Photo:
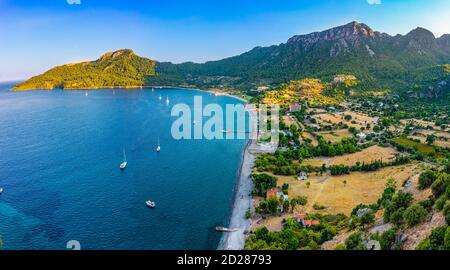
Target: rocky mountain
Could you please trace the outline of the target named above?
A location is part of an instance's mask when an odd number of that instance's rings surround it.
[[[411,84],[412,74],[417,69],[450,63],[450,38],[448,34],[436,39],[430,31],[419,27],[406,35],[399,35],[393,36],[373,30],[368,25],[352,22],[346,25],[337,27],[321,32],[295,36],[291,38],[285,43],[276,46],[264,47],[257,47],[252,50],[241,55],[217,61],[208,62],[204,64],[187,63],[176,65],[169,63],[158,63],[157,70],[162,76],[150,78],[149,83],[193,85],[199,87],[225,87],[249,89],[259,85],[273,85],[307,77],[311,77],[330,80],[337,74],[351,74],[357,77],[362,88],[388,88],[405,90]]]
[[[356,76],[359,88],[374,90],[387,88],[404,93],[410,91],[412,86],[425,85],[417,81],[419,72],[425,69],[430,72],[441,69],[435,67],[450,63],[450,34],[437,38],[428,30],[419,27],[404,35],[391,36],[374,30],[362,23],[352,22],[351,23],[320,32],[292,37],[285,43],[268,47],[257,47],[243,54],[217,61],[212,61],[200,64],[190,62],[179,64],[159,62],[136,56],[131,50],[122,50],[105,54],[96,61],[58,67],[17,86],[16,89],[50,89],[58,87],[67,88],[93,88],[119,86],[123,87],[141,85],[158,85],[249,90],[258,86],[276,86],[282,83],[305,78],[315,78],[330,81],[338,74],[345,74]],[[438,91],[446,94],[446,89]],[[415,95],[420,90],[414,89]]]
[[[53,89],[55,88],[72,89],[106,88],[113,87],[135,87],[143,85],[146,77],[155,75],[155,68],[156,62],[152,60],[137,56],[131,49],[125,49],[106,53],[94,61],[74,64],[69,64],[53,68],[41,75],[32,78],[14,87],[13,90]]]

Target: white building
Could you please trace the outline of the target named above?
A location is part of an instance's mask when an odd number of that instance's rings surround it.
[[[302,173],[301,171],[298,178],[297,178],[299,181],[303,181],[308,179],[308,177],[307,173],[302,171]]]
[[[362,141],[366,140],[367,136],[365,133],[360,133],[356,135],[361,141]]]

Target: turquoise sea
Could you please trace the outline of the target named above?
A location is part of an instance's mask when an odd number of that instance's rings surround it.
[[[215,103],[223,106],[242,102],[231,97],[211,95],[205,92],[178,89],[132,90],[110,89],[87,91],[69,91],[57,90],[51,91],[9,92],[10,84],[0,84],[0,186],[5,190],[0,196],[0,234],[4,249],[66,249],[67,242],[71,240],[79,241],[82,249],[216,249],[221,237],[215,230],[215,226],[227,225],[231,209],[235,185],[241,157],[247,140],[174,140],[171,135],[171,125],[176,118],[170,116],[172,104],[183,102],[193,108],[194,96],[202,95],[204,104]],[[118,168],[123,158],[123,148],[127,153],[128,166],[124,172]],[[149,199],[156,201],[157,207],[151,210],[144,203]],[[155,150],[159,139],[162,150],[159,154]],[[164,101],[167,95],[171,102],[168,107]]]

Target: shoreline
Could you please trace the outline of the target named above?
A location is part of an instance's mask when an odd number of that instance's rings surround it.
[[[234,190],[231,214],[229,219],[228,226],[231,229],[237,229],[236,231],[224,233],[223,234],[217,248],[219,250],[243,250],[245,247],[245,241],[247,236],[250,231],[253,224],[253,218],[247,219],[245,217],[246,213],[249,208],[252,215],[254,212],[252,191],[253,189],[253,184],[251,177],[255,163],[257,154],[262,153],[274,152],[274,149],[266,149],[257,143],[257,129],[256,127],[258,119],[256,110],[249,110],[247,106],[246,110],[251,114],[251,121],[254,123],[250,123],[251,127],[256,129],[251,131],[252,133],[242,154],[240,168],[238,173]]]
[[[253,199],[250,192],[253,190],[253,184],[251,180],[251,175],[256,157],[250,151],[251,146],[255,144],[256,140],[249,139],[241,157],[241,162],[234,190],[232,208],[229,220],[229,228],[238,229],[237,231],[224,233],[223,234],[217,248],[219,250],[243,250],[245,246],[245,239],[252,225],[252,219],[246,219],[245,216],[248,209],[253,213]]]
[[[15,92],[38,91],[50,91],[54,90],[79,91],[88,91],[99,90],[106,89],[104,90],[114,89],[118,89],[125,90],[129,89],[131,90],[140,89],[144,90],[145,89],[177,89],[188,90],[199,91],[208,93],[212,94],[216,94],[218,91],[210,89],[210,90],[203,89],[197,88],[182,87],[170,86],[129,86],[125,87],[121,86],[113,87],[104,87],[82,88],[62,88],[40,89],[14,89],[15,85],[8,90]],[[221,96],[226,96],[235,98],[245,103],[249,103],[249,101],[242,97],[230,94],[226,92],[221,92]]]

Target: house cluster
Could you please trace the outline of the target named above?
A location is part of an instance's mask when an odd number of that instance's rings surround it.
[[[320,221],[318,220],[313,220],[305,219],[306,215],[306,213],[300,213],[297,218],[297,222],[301,224],[304,227],[309,227],[316,226],[320,225]]]
[[[278,207],[278,211],[282,212],[284,211],[283,206],[283,204],[284,202],[289,200],[289,199],[288,195],[284,194],[279,188],[273,188],[266,191],[266,199],[276,199],[280,202]]]

